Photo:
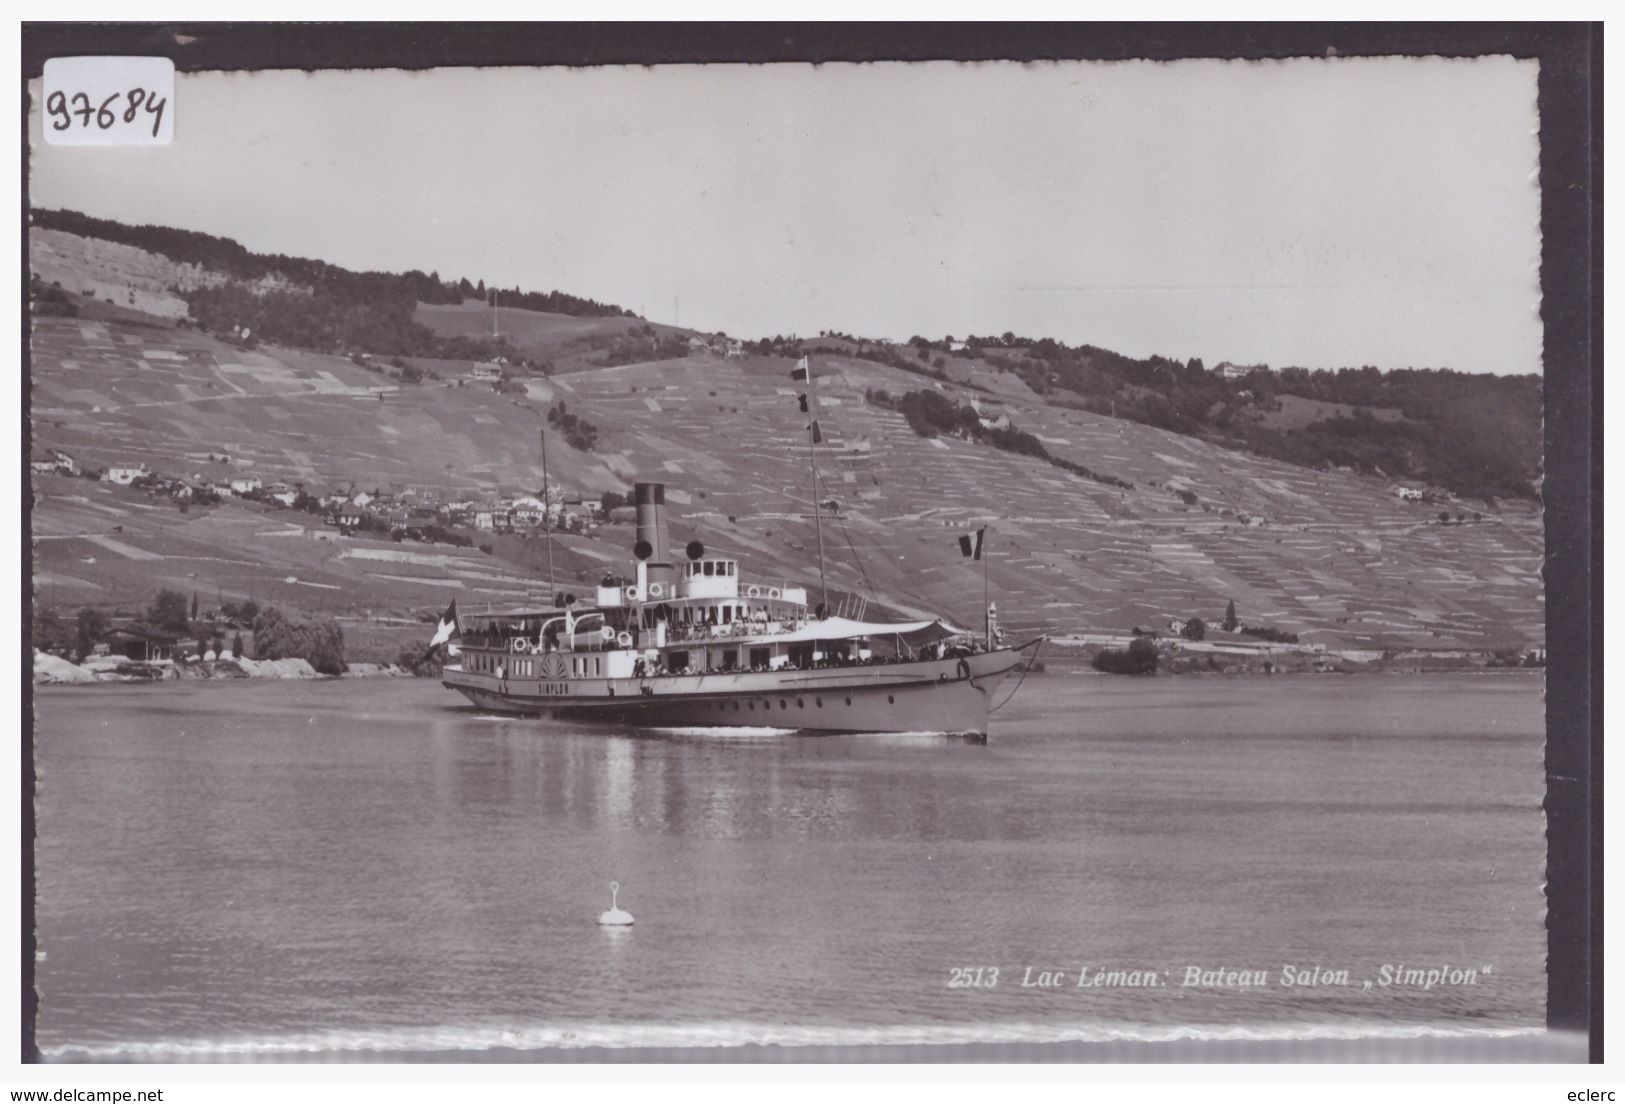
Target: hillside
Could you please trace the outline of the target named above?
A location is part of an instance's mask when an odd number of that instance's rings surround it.
[[[1417,481],[1476,498],[1516,497],[1536,502],[1542,467],[1543,394],[1540,375],[1488,376],[1443,369],[1380,370],[1370,367],[1318,370],[1221,365],[1209,370],[1198,358],[1183,363],[1156,355],[1138,359],[1086,345],[1073,347],[1051,340],[1005,336],[932,340],[915,335],[905,346],[826,333],[817,338],[772,338],[753,343],[754,352],[794,357],[823,351],[870,360],[939,382],[958,382],[981,391],[1041,398],[1049,404],[1119,418],[1315,469],[1349,468],[1366,474]]]
[[[1304,640],[1370,647],[1491,647],[1542,642],[1541,519],[1535,503],[1459,499],[1425,505],[1400,502],[1389,479],[1295,466],[1164,429],[1055,403],[1015,375],[966,357],[947,360],[949,383],[849,353],[814,353],[822,499],[838,503],[839,519],[824,526],[831,590],[869,594],[895,611],[938,610],[971,625],[980,622],[981,571],[961,558],[954,538],[970,526],[991,524],[989,578],[1004,624],[1015,633],[1165,628],[1171,618],[1219,619],[1232,599],[1243,621],[1300,633]],[[252,349],[151,314],[95,315],[105,304],[74,289],[116,290],[153,262],[123,254],[109,260],[53,241],[78,316],[37,314],[33,320],[32,407],[35,445],[65,449],[83,464],[141,463],[172,476],[202,474],[222,454],[231,469],[324,488],[418,488],[449,498],[539,488],[541,413],[559,401],[598,427],[595,451],[581,452],[548,434],[549,480],[593,496],[643,478],[667,481],[676,535],[739,555],[752,575],[817,583],[807,440],[787,357],[696,354],[599,368],[592,363],[621,340],[675,341],[689,332],[620,317],[587,318],[503,308],[503,329],[541,358],[570,362],[549,376],[516,380],[513,395],[455,383],[456,358],[430,362],[443,378],[415,384],[336,355],[265,344]],[[544,542],[506,538],[492,552],[341,538],[302,515],[241,503],[186,512],[127,488],[45,475],[35,479],[36,580],[43,600],[139,607],[161,586],[358,615],[414,617],[456,595],[475,606],[541,595]],[[875,394],[927,390],[1006,418],[1052,457],[1129,486],[1082,477],[1045,460],[954,436],[923,437]],[[630,528],[610,526],[556,543],[554,569],[564,583],[580,588],[629,563]],[[429,304],[413,316],[435,330],[490,324],[482,305]]]

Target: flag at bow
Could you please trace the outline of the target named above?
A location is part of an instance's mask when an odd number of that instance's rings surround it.
[[[804,355],[798,362],[796,366],[790,374],[791,379],[798,381],[811,382],[809,358]]]
[[[981,527],[973,534],[965,534],[958,537],[959,545],[963,556],[978,560],[983,559],[983,544],[986,527]]]

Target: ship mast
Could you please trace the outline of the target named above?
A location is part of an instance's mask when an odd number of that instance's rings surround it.
[[[985,546],[985,535],[990,526],[984,528],[983,534],[978,541],[984,545],[978,549],[982,556],[983,564],[984,586],[984,645],[988,650],[992,650],[991,619],[991,610],[988,577],[988,562],[990,557]]]
[[[816,464],[816,448],[819,436],[817,421],[817,403],[815,398],[811,405],[812,418],[809,424],[809,457],[812,479],[812,502],[818,551],[821,597],[821,607],[826,618],[829,614],[827,584],[821,524],[821,512]],[[811,373],[810,358],[804,357],[801,362],[805,370],[810,395],[814,389],[814,378]]]
[[[556,586],[554,576],[553,551],[551,540],[551,523],[550,500],[545,438],[545,428],[539,428],[540,437],[543,481],[543,521],[547,552],[549,579],[549,602],[556,596]]]

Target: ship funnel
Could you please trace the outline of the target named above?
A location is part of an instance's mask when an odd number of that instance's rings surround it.
[[[637,557],[648,565],[648,578],[651,583],[660,582],[669,588],[676,582],[676,573],[669,558],[665,506],[664,483],[638,482],[633,489],[636,514],[636,553],[642,553],[647,548],[648,554]]]

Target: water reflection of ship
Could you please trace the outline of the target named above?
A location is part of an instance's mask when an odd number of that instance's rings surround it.
[[[590,608],[572,604],[462,616],[460,664],[446,667],[442,681],[481,708],[510,713],[614,719],[645,726],[738,726],[848,732],[986,732],[995,692],[1039,640],[1013,647],[998,646],[991,623],[981,638],[940,618],[894,623],[830,615],[822,603],[813,609],[804,586],[744,581],[733,558],[708,554],[697,540],[685,548],[686,562],[675,563],[667,545],[664,484],[645,482],[635,485],[637,529],[631,580],[604,579]]]
[[[694,830],[709,838],[768,838],[779,835],[964,838],[998,834],[1021,822],[996,802],[965,802],[955,789],[954,770],[918,772],[909,764],[920,748],[982,744],[980,736],[915,733],[832,737],[787,758],[774,738],[764,738],[746,755],[720,731],[648,729],[637,739],[600,739],[597,726],[575,726],[558,739],[538,741],[520,717],[490,726],[489,740],[465,741],[445,756],[442,801],[481,810],[481,815],[506,824],[533,811],[569,832],[665,833]],[[861,785],[834,785],[856,760],[867,764]],[[898,801],[892,781],[907,774],[909,799]],[[447,721],[454,732],[467,720]]]

